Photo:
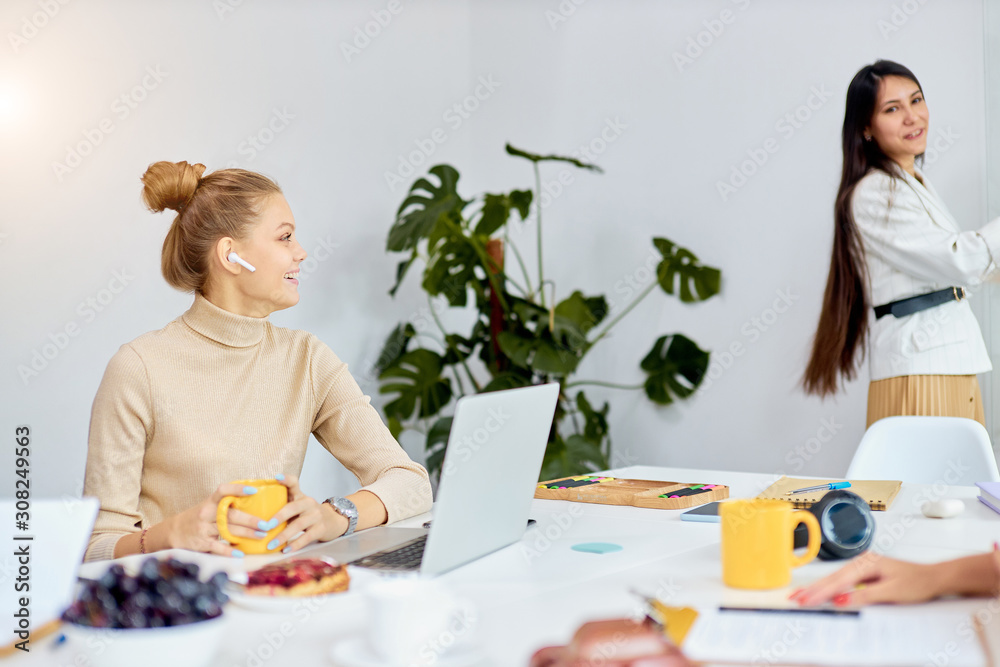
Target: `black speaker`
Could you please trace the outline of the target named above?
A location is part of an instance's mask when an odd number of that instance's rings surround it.
[[[873,541],[875,530],[875,522],[869,505],[858,495],[846,490],[832,490],[823,496],[820,500],[807,510],[816,516],[821,530],[821,544],[818,557],[823,560],[833,560],[851,558],[865,551]],[[805,525],[799,524],[794,531],[794,548],[806,547],[808,541],[808,532]]]

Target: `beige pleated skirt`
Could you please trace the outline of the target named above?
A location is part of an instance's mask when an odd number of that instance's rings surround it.
[[[984,409],[977,375],[910,375],[884,379],[871,382],[869,387],[867,413],[867,426],[879,419],[890,416],[912,415],[935,416],[952,416],[974,419],[985,425]]]

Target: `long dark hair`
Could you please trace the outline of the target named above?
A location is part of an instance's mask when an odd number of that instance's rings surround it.
[[[882,80],[888,76],[898,76],[911,80],[920,88],[918,80],[909,69],[895,62],[880,60],[857,71],[848,89],[842,135],[843,168],[834,210],[835,232],[831,263],[821,312],[810,359],[802,381],[806,393],[824,396],[836,393],[840,379],[851,380],[856,376],[858,366],[864,358],[867,339],[870,302],[866,285],[868,279],[862,242],[853,217],[851,201],[857,183],[872,169],[879,169],[891,175],[899,174],[899,167],[879,147],[875,140],[864,140],[865,129],[871,124]]]

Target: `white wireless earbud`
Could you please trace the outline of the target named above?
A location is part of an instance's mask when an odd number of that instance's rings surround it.
[[[241,258],[236,252],[231,252],[227,257],[228,261],[239,264],[251,272],[253,272],[256,270],[254,266],[249,263]]]

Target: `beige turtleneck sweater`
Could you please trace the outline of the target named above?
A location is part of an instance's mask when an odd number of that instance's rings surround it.
[[[121,347],[110,361],[94,401],[90,427],[84,495],[97,497],[102,504],[84,560],[112,559],[116,541],[125,534],[147,528],[208,498],[221,483],[301,472],[310,433],[384,503],[390,523],[430,509],[432,500],[427,471],[408,458],[339,358],[314,334],[273,326],[266,318],[242,317],[219,308],[197,293],[191,309],[159,331],[148,333]]]

